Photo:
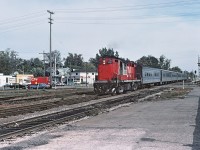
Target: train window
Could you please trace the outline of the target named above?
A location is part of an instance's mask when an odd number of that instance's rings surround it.
[[[110,64],[112,64],[112,59],[109,59],[107,63]]]
[[[103,63],[104,65],[106,61],[104,57],[103,59]]]

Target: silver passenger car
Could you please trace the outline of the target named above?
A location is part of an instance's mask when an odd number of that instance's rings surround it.
[[[142,70],[142,84],[160,84],[161,80],[161,69],[147,67],[143,67]]]
[[[148,84],[166,84],[179,81],[186,80],[187,78],[185,74],[184,73],[180,73],[172,71],[166,70],[155,68],[147,67],[143,67],[142,70],[142,83],[143,85]]]

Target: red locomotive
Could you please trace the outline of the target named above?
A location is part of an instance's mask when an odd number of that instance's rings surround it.
[[[31,84],[39,84],[40,83],[49,84],[49,77],[35,77],[37,78],[32,78],[31,80]]]
[[[126,61],[122,59],[114,57],[111,57],[107,56],[109,57],[102,57],[99,59],[98,72],[98,79],[94,84],[94,89],[95,93],[101,94],[114,93],[122,93],[128,90],[136,90],[140,83],[140,78],[138,75],[138,68],[136,64],[132,61]]]

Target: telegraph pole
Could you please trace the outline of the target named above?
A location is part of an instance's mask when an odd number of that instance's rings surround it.
[[[197,62],[198,66],[198,78],[200,78],[200,57],[198,55],[198,64]]]
[[[48,23],[50,24],[50,86],[52,89],[52,53],[51,50],[52,52],[52,48],[51,35],[51,26],[53,23],[52,24],[53,18],[52,20],[51,16],[55,13],[49,10],[46,11],[50,14],[50,17],[49,19],[48,17],[49,21]]]

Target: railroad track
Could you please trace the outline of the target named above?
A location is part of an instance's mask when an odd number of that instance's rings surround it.
[[[48,95],[44,94],[46,95],[30,96],[28,96],[24,97],[26,96],[20,97],[22,96],[13,97],[15,96],[0,98],[0,104],[16,104],[24,102],[37,101],[44,99],[57,98],[62,98],[67,96],[78,95],[84,94],[88,95],[92,95],[93,94],[94,96],[94,92],[92,91],[86,92],[88,91],[79,91],[81,92],[77,92],[63,93],[65,94],[61,93],[53,93],[55,94],[48,93]]]
[[[29,97],[37,95],[37,96],[41,96],[58,95],[62,95],[64,93],[82,93],[93,92],[93,90],[91,89],[64,89],[54,90],[50,89],[46,90],[47,89],[43,90],[42,89],[40,90],[32,90],[18,91],[20,92],[16,91],[0,91],[0,102],[3,102],[5,100],[10,100],[18,98],[22,98]]]
[[[96,115],[100,112],[104,111],[106,109],[126,103],[135,102],[139,101],[140,98],[144,98],[147,94],[147,93],[148,92],[144,91],[142,93],[138,93],[140,92],[134,94],[130,93],[124,96],[122,95],[106,98],[102,101],[96,102],[80,107],[68,110],[45,115],[28,119],[10,123],[9,124],[5,124],[0,126],[0,138],[1,140],[15,136],[20,135],[22,135],[26,133],[30,133],[32,131],[38,130],[48,126],[51,126],[60,123],[73,120],[82,118],[86,116]],[[150,92],[151,94],[156,93],[162,91],[160,90],[151,90]]]
[[[69,97],[65,98],[53,98],[52,100],[46,99],[38,103],[22,105],[18,106],[10,106],[6,108],[1,108],[0,111],[0,118],[4,118],[10,116],[18,115],[21,114],[32,113],[36,111],[40,111],[45,110],[56,107],[64,105],[69,105],[76,104],[82,102],[91,101],[89,100],[97,99],[105,97],[109,97],[107,95],[99,97],[98,97],[95,95],[84,95],[84,97],[80,96],[79,97],[75,96],[70,97],[68,94]],[[28,101],[30,101],[29,99]]]

